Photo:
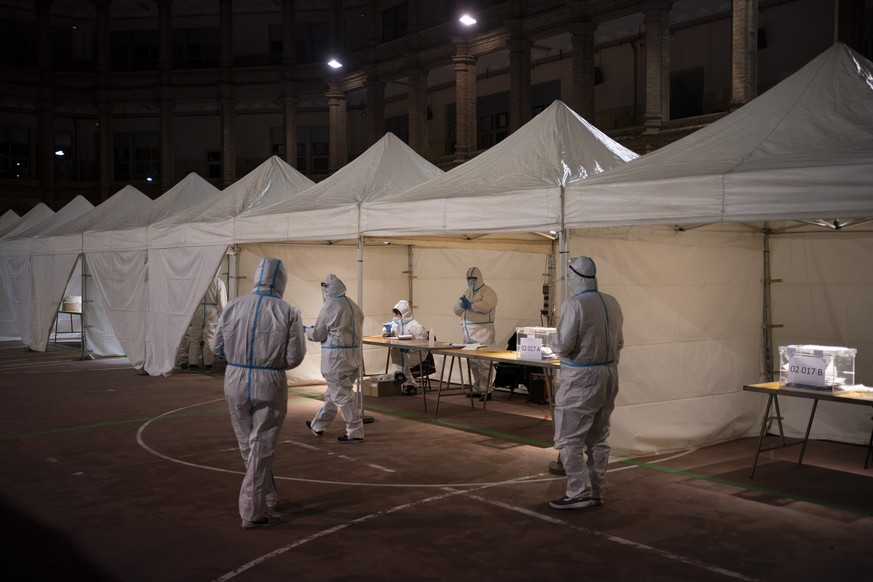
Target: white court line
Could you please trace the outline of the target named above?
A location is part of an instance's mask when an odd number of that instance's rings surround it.
[[[548,516],[526,508],[511,505],[479,496],[471,493],[469,496],[474,499],[548,522],[572,528],[585,534],[598,537],[608,541],[631,547],[642,551],[649,552],[670,560],[676,561],[736,579],[747,581],[757,580],[745,575],[700,561],[630,540],[602,532],[597,530],[576,525],[554,517]]]
[[[755,580],[741,574],[689,558],[606,533],[574,525],[559,519],[544,515],[531,510],[483,498],[471,493],[475,491],[508,484],[550,481],[564,477],[560,476],[550,476],[543,478],[537,475],[489,483],[447,484],[375,484],[355,482],[344,482],[284,477],[279,476],[274,478],[296,481],[324,484],[400,487],[440,487],[450,491],[445,494],[434,496],[415,502],[404,504],[364,516],[322,531],[277,549],[219,577],[215,582],[224,582],[270,559],[309,542],[331,534],[351,526],[418,505],[459,495],[468,494],[475,499],[552,523],[558,524],[617,543],[655,554],[665,558],[741,580],[748,581]],[[167,456],[146,445],[142,437],[144,431],[151,423],[164,417],[190,408],[225,400],[220,398],[215,400],[198,403],[173,410],[146,421],[137,431],[137,442],[146,450],[159,457],[169,461],[193,467],[243,476],[244,472],[234,471],[187,462]],[[693,452],[695,449],[657,460],[661,462],[677,458]],[[322,449],[294,441],[282,441],[298,444],[307,448],[318,450]],[[613,471],[638,468],[634,465],[617,468]],[[473,487],[469,490],[457,490],[456,487]]]
[[[279,441],[284,444],[292,444],[306,449],[325,453],[329,456],[333,456],[356,463],[362,464],[381,471],[392,473],[396,473],[397,471],[383,466],[363,461],[347,455],[334,452],[298,441],[290,440]]]
[[[403,504],[367,515],[316,533],[279,548],[245,564],[234,570],[223,575],[215,580],[215,582],[225,582],[250,569],[270,559],[309,542],[336,532],[351,526],[415,506],[464,494],[470,492],[465,490],[452,490],[446,493],[430,497],[414,502]],[[519,478],[478,487],[473,491],[487,488],[495,485],[508,484],[529,479],[528,477]]]

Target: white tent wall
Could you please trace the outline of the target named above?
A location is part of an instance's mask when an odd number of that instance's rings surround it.
[[[6,284],[0,281],[0,341],[6,341],[20,339],[20,336],[17,331],[12,310],[6,289]],[[5,266],[1,265],[5,270]]]
[[[539,325],[539,310],[542,305],[542,286],[548,256],[542,253],[465,249],[412,248],[414,314],[418,321],[443,341],[461,341],[462,335],[458,317],[452,312],[454,301],[464,290],[466,268],[476,265],[482,270],[486,283],[493,287],[499,296],[496,325],[497,343],[502,348],[517,326]],[[240,284],[239,294],[248,293],[256,265],[266,255],[284,260],[288,272],[288,282],[284,298],[300,308],[305,325],[313,325],[323,303],[320,284],[329,273],[334,273],[346,284],[348,296],[357,301],[357,247],[351,245],[271,244],[246,244],[240,249],[240,271],[245,277]],[[363,309],[365,316],[364,335],[381,335],[382,322],[390,320],[392,307],[399,299],[409,299],[409,248],[405,245],[375,245],[363,247]],[[291,384],[304,384],[323,381],[320,371],[320,346],[309,341],[305,364],[287,373]],[[388,353],[383,348],[364,346],[366,374],[384,373]]]
[[[320,284],[330,272],[340,278],[347,287],[347,296],[357,302],[358,292],[357,249],[356,245],[271,244],[244,244],[240,249],[240,272],[239,295],[250,293],[255,270],[261,259],[266,256],[278,258],[284,262],[288,273],[288,280],[284,295],[285,300],[299,308],[305,325],[313,325],[323,304]],[[383,247],[365,247],[363,253],[363,309],[365,317],[363,335],[381,335],[382,323],[390,318],[391,309],[398,299],[408,296],[408,279],[404,271],[408,270],[407,247],[387,245]],[[323,382],[320,367],[320,345],[307,341],[307,354],[303,364],[287,373],[290,384],[307,384]],[[366,373],[380,373],[385,369],[385,350],[364,346]]]
[[[761,381],[763,235],[723,225],[679,233],[668,227],[644,227],[573,230],[570,241],[570,256],[587,255],[596,260],[599,289],[616,297],[624,310],[624,345],[619,366],[620,388],[611,428],[611,443],[616,453],[643,453],[699,446],[749,434],[759,420],[763,400],[742,391],[742,385]]]
[[[779,346],[801,344],[843,346],[858,349],[855,364],[855,382],[873,386],[873,308],[870,301],[873,296],[873,233],[842,230],[773,235],[771,239],[771,277],[781,281],[773,283],[771,293],[773,323],[785,326],[775,328],[773,334],[775,380],[778,379]],[[864,444],[869,442],[871,429],[870,408],[865,406],[848,406],[820,401],[809,438]],[[802,437],[805,432],[812,402],[788,397],[779,401],[786,435]]]
[[[144,370],[151,375],[170,375],[174,367],[179,345],[189,324],[192,314],[221,266],[227,250],[225,245],[152,249],[148,251],[147,307],[145,329],[145,355]]]

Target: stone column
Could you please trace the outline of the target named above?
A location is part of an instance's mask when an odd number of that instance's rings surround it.
[[[426,157],[428,149],[427,104],[427,71],[419,69],[410,69],[408,79],[408,108],[409,146],[420,155]]]
[[[283,120],[284,132],[285,154],[286,162],[293,167],[297,168],[297,148],[298,122],[297,99],[290,84],[286,84],[283,99]]]
[[[384,119],[385,115],[384,104],[384,95],[385,83],[376,78],[375,69],[369,69],[366,84],[367,105],[366,109],[367,117],[366,125],[367,131],[368,146],[374,144],[385,135],[385,128]]]
[[[222,174],[221,187],[222,189],[232,184],[235,180],[235,101],[230,95],[230,89],[223,86],[222,91],[223,95],[219,102],[220,109],[222,160]]]
[[[672,3],[667,0],[648,0],[644,3],[646,83],[644,133],[657,133],[669,118],[670,90],[669,12]]]
[[[835,6],[834,8],[835,14],[834,42],[842,42],[857,51],[863,54],[864,50],[864,19],[865,4],[864,0],[834,0]]]
[[[331,173],[339,169],[347,163],[347,113],[346,94],[335,85],[331,85],[326,95],[329,103],[329,169]]]
[[[37,3],[37,11],[36,15],[38,32],[37,61],[40,75],[39,99],[37,104],[39,137],[38,142],[38,167],[43,200],[53,207],[53,187],[55,176],[53,93],[52,89],[53,79],[51,64],[51,50],[50,1]],[[71,156],[73,152],[66,152],[66,155]]]
[[[159,40],[159,55],[158,59],[159,81],[159,105],[161,152],[161,192],[166,192],[176,183],[175,168],[174,141],[173,142],[174,110],[173,93],[171,84],[172,50],[172,16],[170,0],[159,0],[158,5]]]
[[[572,90],[570,107],[577,113],[593,124],[595,112],[595,89],[594,40],[596,25],[591,21],[573,22],[571,40],[573,49],[572,64],[573,77],[572,82]]]
[[[453,58],[455,70],[456,88],[456,135],[455,158],[456,162],[462,162],[472,158],[476,150],[476,115],[477,111],[476,104],[477,95],[476,86],[477,79],[476,70],[477,59],[474,55],[470,54],[466,43],[459,43]]]
[[[509,114],[510,132],[514,132],[531,119],[532,108],[531,101],[531,51],[532,43],[526,38],[519,36],[512,36],[509,42],[510,66],[510,109]]]
[[[114,137],[112,119],[112,99],[108,87],[108,77],[110,70],[110,0],[95,0],[96,18],[96,76],[97,80],[100,166],[99,173],[100,178],[99,189],[101,200],[105,200],[114,193]]]
[[[757,56],[758,0],[732,0],[732,57],[731,96],[730,109],[734,110],[755,98],[757,91]]]

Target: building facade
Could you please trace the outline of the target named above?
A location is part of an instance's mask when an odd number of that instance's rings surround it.
[[[155,198],[192,171],[223,189],[275,154],[315,181],[329,175],[390,131],[434,163],[448,170],[506,137],[558,98],[601,130],[641,154],[671,142],[723,116],[784,79],[835,42],[843,42],[871,58],[872,0],[428,0],[49,0],[0,2],[0,214],[11,208],[22,214],[41,201],[56,210],[78,194],[97,204],[129,183]],[[458,21],[465,12],[477,21],[468,26]],[[326,65],[332,58],[343,65],[337,69]]]

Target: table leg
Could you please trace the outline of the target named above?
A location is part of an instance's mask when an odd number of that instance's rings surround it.
[[[438,413],[440,400],[443,383],[446,361],[450,356],[443,356],[443,360],[441,368],[436,402],[435,409],[435,417]],[[450,366],[449,377],[451,376],[451,364]]]
[[[763,440],[765,433],[771,405],[776,398],[775,394],[769,394],[768,400],[762,420],[758,443],[750,476],[750,478],[754,478],[756,467],[762,447]]]
[[[813,421],[817,406],[818,399],[814,399],[813,404],[810,415],[807,428],[805,433],[803,443],[801,449],[800,455],[798,461],[798,467],[801,467],[802,461]]]

